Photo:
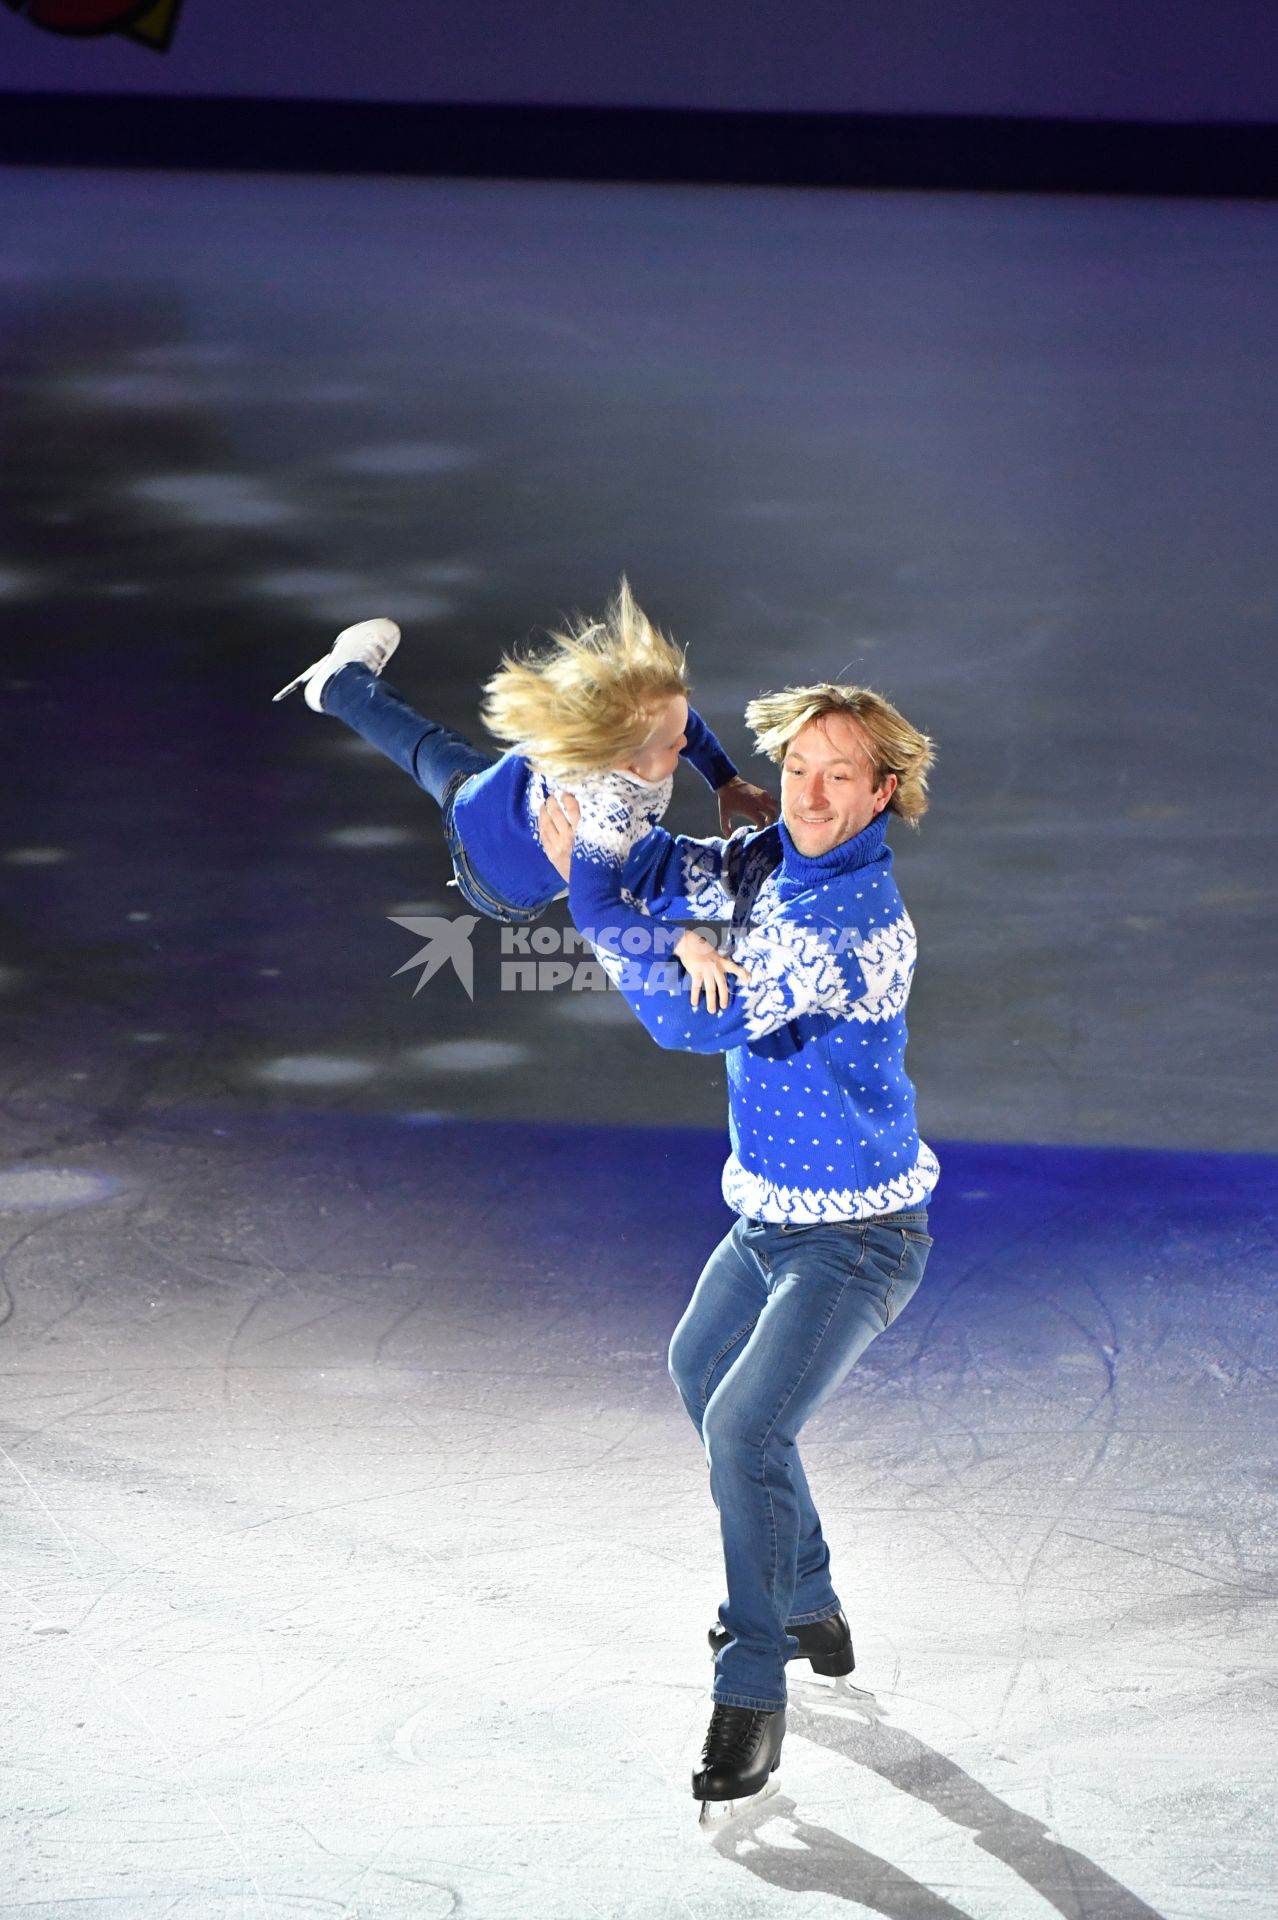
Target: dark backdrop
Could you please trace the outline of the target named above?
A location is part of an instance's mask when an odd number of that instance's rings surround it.
[[[729,0],[545,0],[536,8],[500,0],[445,6],[434,0],[312,0],[303,8],[267,7],[258,0],[185,0],[174,44],[164,56],[116,36],[78,41],[52,36],[0,10],[0,88],[219,96],[861,113],[1047,116],[1115,120],[1267,122],[1278,116],[1278,12],[1268,0],[1185,0],[1171,9],[1155,0],[980,1],[959,8],[942,0],[802,0],[743,8]]]

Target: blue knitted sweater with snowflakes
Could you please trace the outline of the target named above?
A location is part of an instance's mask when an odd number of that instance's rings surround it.
[[[868,1218],[925,1205],[939,1175],[937,1159],[918,1136],[913,1087],[905,1071],[906,1007],[916,956],[916,935],[893,876],[883,813],[853,839],[813,859],[800,854],[783,823],[723,840],[695,840],[656,829],[633,851],[624,874],[631,901],[621,898],[614,870],[574,855],[568,901],[578,928],[588,934],[629,922],[636,906],[655,918],[731,922],[734,956],[750,975],[748,985],[734,978],[731,1004],[720,1014],[691,1006],[686,973],[676,963],[602,935],[595,948],[604,967],[654,1039],[664,1048],[727,1054],[731,1150],[722,1181],[727,1205],[747,1218],[803,1224]]]
[[[538,824],[539,811],[549,795],[571,792],[578,801],[581,815],[578,837],[583,857],[621,873],[631,851],[662,817],[671,799],[672,779],[652,784],[617,770],[556,780],[532,765],[513,749],[464,783],[454,801],[452,821],[476,874],[512,906],[527,909],[541,908],[563,893],[563,880],[541,847]],[[715,736],[695,710],[689,709],[683,757],[715,791],[735,777],[736,769]]]

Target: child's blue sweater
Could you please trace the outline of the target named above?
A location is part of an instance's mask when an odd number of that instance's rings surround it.
[[[564,891],[563,880],[542,849],[537,830],[537,816],[548,794],[566,789],[578,797],[583,815],[578,837],[584,854],[620,875],[631,849],[651,831],[668,807],[673,782],[648,783],[617,772],[556,781],[539,772],[513,750],[467,781],[455,798],[452,820],[475,873],[513,907],[531,909],[544,906]],[[690,707],[682,755],[715,791],[736,775],[736,769],[702,719]]]
[[[937,1160],[916,1132],[914,1089],[904,1069],[905,1009],[915,962],[916,935],[892,875],[884,814],[853,839],[815,859],[800,854],[782,823],[724,841],[675,838],[657,828],[633,853],[626,869],[627,887],[654,917],[732,921],[734,958],[751,974],[747,985],[733,978],[731,1003],[721,1014],[690,1006],[687,977],[676,961],[631,955],[613,939],[596,946],[601,962],[660,1047],[727,1054],[731,1147],[722,1184],[727,1205],[748,1218],[805,1224],[872,1217],[925,1204],[939,1176]],[[582,932],[614,927],[631,919],[610,868],[574,855],[569,896],[572,916]]]

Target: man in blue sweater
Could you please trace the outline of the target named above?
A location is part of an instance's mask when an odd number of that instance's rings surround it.
[[[622,994],[660,1047],[727,1054],[731,1151],[723,1176],[724,1197],[739,1219],[708,1261],[670,1346],[670,1372],[705,1446],[722,1535],[728,1594],[710,1641],[716,1652],[714,1711],[692,1792],[702,1801],[732,1801],[760,1790],[778,1765],[785,1723],[785,1661],[805,1656],[819,1673],[844,1674],[854,1667],[850,1634],[831,1578],[830,1557],[796,1446],[799,1430],[916,1291],[930,1247],[926,1209],[939,1166],[916,1130],[913,1089],[904,1069],[905,1007],[915,960],[915,933],[893,878],[887,815],[915,824],[925,809],[933,744],[872,690],[826,683],[764,696],[746,710],[760,750],[781,764],[782,816],[776,826],[703,841],[653,831],[632,853],[624,875],[574,850],[572,815],[548,806],[542,840],[569,880],[569,909]],[[736,974],[727,1008],[702,1007],[675,965],[653,952],[651,919],[680,916],[731,923]]]

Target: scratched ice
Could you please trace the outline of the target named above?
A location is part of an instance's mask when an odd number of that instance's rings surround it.
[[[258,1115],[212,1133],[155,1122],[110,1150],[119,1192],[91,1207],[5,1214],[4,1463],[10,1721],[4,1815],[13,1911],[294,1915],[298,1912],[658,1917],[865,1911],[900,1920],[1265,1918],[1275,1899],[1270,1782],[1274,1541],[1266,1478],[1273,1433],[1272,1196],[1265,1164],[950,1147],[933,1270],[920,1297],[815,1421],[806,1448],[854,1631],[868,1715],[796,1681],[777,1800],[709,1845],[695,1835],[686,1782],[708,1711],[705,1633],[721,1591],[704,1465],[663,1371],[664,1343],[720,1221],[714,1136],[439,1124]],[[1229,1268],[1230,1314],[1215,1313],[1211,1270]],[[1119,1161],[1125,1208],[1104,1204]],[[1229,1216],[1213,1206],[1227,1165]]]
[[[1278,1901],[1273,1793],[1275,1377],[1270,730],[1278,218],[1268,206],[613,190],[8,171],[0,180],[5,245],[31,274],[5,280],[7,801],[0,1125],[0,1609],[6,1718],[0,1786],[0,1915],[22,1920],[1053,1920],[1272,1920]],[[447,966],[417,996],[403,917],[459,916],[433,802],[302,707],[269,704],[332,624],[421,596],[394,678],[434,718],[473,731],[478,687],[505,647],[606,589],[623,565],[689,648],[697,702],[751,772],[742,705],[763,687],[835,673],[881,681],[942,740],[933,814],[896,848],[923,955],[910,1024],[927,1130],[943,1160],[932,1262],[919,1297],[814,1420],[803,1443],[872,1706],[840,1705],[796,1679],[777,1799],[709,1844],[695,1834],[687,1777],[704,1733],[719,1556],[703,1461],[665,1373],[665,1343],[724,1219],[722,1064],[658,1054],[611,996],[497,992],[498,930],[476,928],[475,1002]],[[299,508],[288,524],[212,525],[220,473]],[[712,833],[714,799],[684,774],[671,823]],[[338,851],[326,837],[372,821],[414,838]],[[179,475],[170,511],[133,484]]]

